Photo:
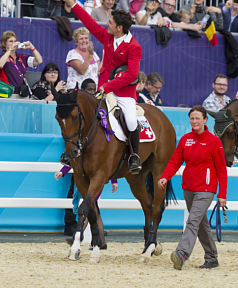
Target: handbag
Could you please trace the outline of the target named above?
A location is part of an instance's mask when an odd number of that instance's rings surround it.
[[[10,98],[12,95],[14,91],[15,87],[10,84],[6,83],[2,81],[0,81],[0,97],[3,98]]]
[[[28,97],[30,94],[29,87],[26,85],[22,85],[19,90],[19,95],[22,97]]]

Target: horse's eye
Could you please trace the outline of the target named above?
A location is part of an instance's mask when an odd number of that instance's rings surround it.
[[[229,138],[233,138],[234,136],[234,131],[230,131],[227,133],[228,137]]]
[[[77,122],[78,120],[78,115],[74,115],[72,118],[73,122]]]

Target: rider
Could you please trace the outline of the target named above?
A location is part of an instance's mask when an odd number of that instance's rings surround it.
[[[65,2],[71,7],[73,12],[87,28],[104,46],[104,57],[103,64],[100,70],[99,82],[98,86],[101,94],[110,92],[114,94],[118,103],[122,110],[124,115],[128,130],[130,131],[130,139],[133,149],[134,154],[131,155],[129,159],[129,170],[133,173],[139,173],[139,171],[142,167],[138,160],[139,138],[140,133],[138,123],[137,125],[136,102],[137,97],[136,88],[136,84],[130,86],[130,84],[137,79],[142,55],[142,48],[129,31],[132,24],[131,14],[121,10],[112,11],[111,16],[107,24],[109,30],[107,30],[92,19],[92,18],[79,4],[75,4],[75,0],[66,0]],[[110,71],[121,65],[128,65],[127,69],[124,72],[117,74],[113,80],[108,81]]]

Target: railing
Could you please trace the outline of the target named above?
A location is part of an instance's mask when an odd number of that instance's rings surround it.
[[[1,17],[14,17],[14,11],[15,13],[15,17],[20,18],[21,16],[21,6],[24,5],[29,5],[31,6],[35,4],[31,3],[26,3],[22,2],[21,4],[21,0],[16,0],[16,5],[13,3],[15,3],[14,0],[1,0]],[[191,2],[190,0],[176,0],[176,7],[175,12],[177,12],[180,8],[183,5],[187,4]],[[209,6],[216,6],[217,7],[219,3],[224,3],[227,1],[223,0],[209,0],[210,3]],[[207,0],[204,4],[208,3],[208,1]],[[215,5],[214,4],[215,1]]]
[[[0,203],[0,208],[72,208],[72,199],[43,198],[8,198],[2,197]],[[62,167],[62,165],[58,163],[40,162],[26,162],[0,161],[0,171],[11,172],[55,172],[59,171]],[[138,200],[128,199],[99,199],[99,203],[100,209],[141,209],[141,206]],[[170,210],[180,210],[187,211],[186,204],[184,200],[177,200],[178,204],[172,203],[165,209]],[[238,211],[238,201],[228,201],[229,211]],[[230,177],[238,177],[238,168],[234,167],[232,168],[227,168],[229,178]],[[182,166],[175,175],[182,175],[185,166]],[[213,210],[213,209],[217,201],[213,201],[208,210]],[[188,214],[184,212],[184,226],[185,226]]]

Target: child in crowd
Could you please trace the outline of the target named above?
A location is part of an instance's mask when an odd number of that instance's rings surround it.
[[[187,10],[183,9],[180,9],[177,15],[180,19],[181,21],[187,24],[191,23],[190,22],[190,14]]]
[[[140,92],[144,89],[147,78],[146,74],[144,72],[140,71],[139,72],[139,79],[136,89],[136,91]]]

